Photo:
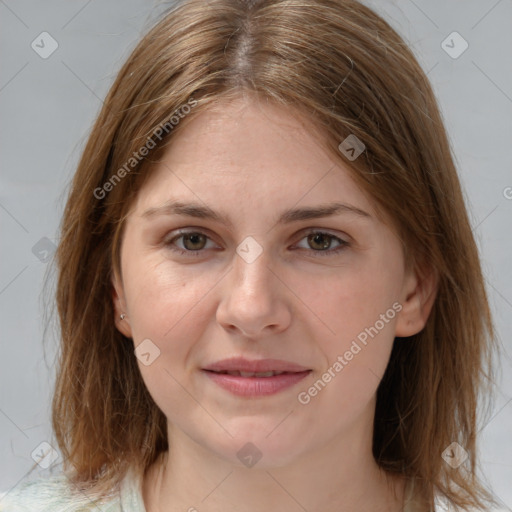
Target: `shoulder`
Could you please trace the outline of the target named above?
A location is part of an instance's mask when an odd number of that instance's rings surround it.
[[[114,496],[106,501],[92,498],[84,494],[72,489],[67,478],[63,473],[44,478],[39,478],[30,482],[26,482],[17,486],[10,491],[0,492],[0,512],[85,512],[101,510],[105,512],[121,512],[119,497]]]

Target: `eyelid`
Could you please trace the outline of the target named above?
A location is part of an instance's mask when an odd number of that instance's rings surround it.
[[[169,246],[173,242],[181,238],[185,235],[194,234],[204,235],[207,239],[207,242],[211,241],[217,245],[219,245],[213,238],[210,231],[205,228],[197,228],[192,227],[188,228],[182,228],[172,231],[168,236],[164,237],[163,242],[164,246]],[[197,251],[185,251],[188,253],[192,254],[195,252],[205,252],[207,249],[202,249]]]
[[[314,258],[315,257],[324,257],[332,256],[336,255],[351,245],[351,242],[337,235],[332,233],[329,229],[319,228],[308,228],[299,233],[299,242],[308,236],[312,234],[319,234],[326,235],[331,238],[337,241],[339,244],[337,247],[324,250],[318,250],[299,248],[294,250],[300,250],[315,254]]]
[[[331,230],[326,228],[319,228],[311,227],[297,232],[294,238],[299,237],[298,242],[300,242],[305,238],[311,234],[319,234],[326,235],[337,241],[339,245],[333,249],[317,250],[302,248],[292,249],[315,254],[314,257],[333,256],[344,250],[351,245],[351,237],[345,234],[349,241],[331,232]],[[210,241],[216,243],[211,236],[211,232],[208,228],[190,226],[186,228],[181,228],[173,231],[170,235],[165,237],[163,241],[164,246],[168,247],[172,251],[181,254],[185,254],[189,256],[199,256],[208,250],[204,248],[196,250],[188,250],[173,246],[175,241],[189,234],[195,234],[204,235]]]

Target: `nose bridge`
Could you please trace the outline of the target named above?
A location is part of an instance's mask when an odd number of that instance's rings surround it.
[[[268,267],[269,263],[269,253],[262,248],[261,252],[257,257],[245,258],[242,251],[244,248],[241,243],[233,262],[233,270],[234,276],[231,291],[233,293],[241,294],[245,297],[254,301],[270,300],[272,293],[272,278],[273,276]],[[250,251],[254,250],[251,247]]]
[[[283,329],[289,323],[290,317],[289,312],[281,293],[279,282],[269,268],[270,256],[264,249],[254,260],[244,259],[243,255],[235,254],[233,264],[228,281],[219,305],[217,313],[217,321],[227,328],[237,327],[242,333],[256,337],[267,327]]]

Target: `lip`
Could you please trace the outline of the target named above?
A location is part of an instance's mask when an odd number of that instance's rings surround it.
[[[275,359],[270,359],[250,360],[240,357],[235,357],[218,361],[203,368],[203,370],[218,371],[240,371],[257,373],[271,371],[296,373],[310,370],[309,368],[287,361]]]
[[[242,358],[232,358],[218,361],[202,369],[202,373],[222,388],[237,396],[252,397],[259,397],[272,395],[290,388],[310,374],[312,370],[300,365],[286,361],[274,359],[250,360]],[[221,371],[238,371],[257,373],[271,371],[288,372],[269,377],[245,377],[220,373],[215,373]]]

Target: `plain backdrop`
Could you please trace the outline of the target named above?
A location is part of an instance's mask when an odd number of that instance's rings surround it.
[[[170,4],[145,0],[0,0],[0,108],[1,130],[0,227],[1,231],[0,302],[1,319],[0,396],[0,489],[7,490],[24,481],[56,472],[39,466],[30,473],[39,452],[51,443],[59,457],[50,424],[50,403],[54,379],[57,338],[50,330],[43,346],[44,312],[50,305],[41,294],[43,281],[58,237],[58,228],[68,185],[90,129],[117,71],[141,36]],[[493,313],[503,350],[500,358],[502,367],[491,417],[482,427],[480,449],[484,476],[508,511],[512,505],[512,366],[511,362],[512,294],[512,216],[512,0],[377,0],[365,2],[383,15],[408,42],[433,84],[448,130],[480,251]]]

